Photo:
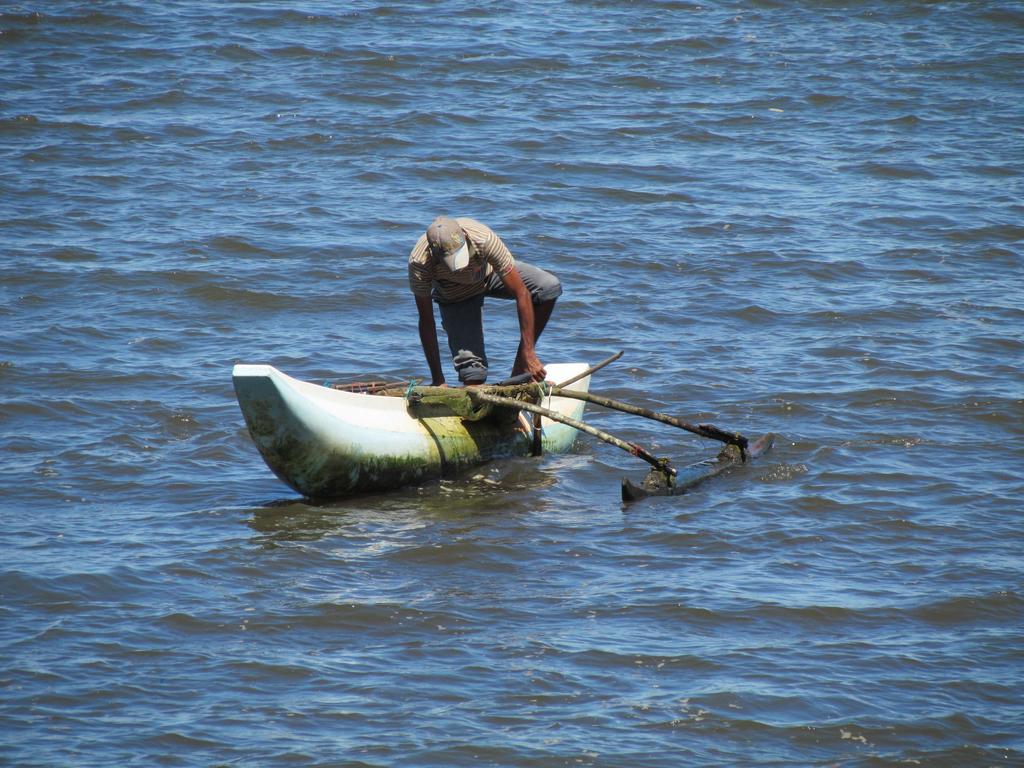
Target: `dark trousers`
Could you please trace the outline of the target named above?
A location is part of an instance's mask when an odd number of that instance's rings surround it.
[[[447,303],[437,299],[443,326],[447,334],[450,352],[460,381],[465,384],[479,384],[486,380],[488,368],[483,329],[482,308],[485,297],[513,300],[514,296],[507,291],[500,277],[496,272],[492,272],[487,281],[484,291],[472,297],[457,302]],[[517,260],[516,267],[535,305],[556,299],[563,293],[559,279],[547,271]]]

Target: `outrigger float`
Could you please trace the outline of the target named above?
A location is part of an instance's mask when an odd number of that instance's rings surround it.
[[[770,433],[751,444],[741,435],[706,424],[693,425],[676,418],[588,392],[591,375],[621,357],[622,351],[591,367],[581,363],[547,365],[548,374],[557,384],[509,380],[497,385],[462,388],[433,387],[375,382],[323,386],[295,379],[268,365],[235,365],[232,380],[247,427],[262,457],[278,478],[306,497],[317,499],[338,498],[366,492],[383,491],[445,477],[497,458],[567,452],[581,430],[647,461],[653,468],[639,484],[622,479],[622,500],[628,502],[654,495],[675,495],[767,451],[773,442]],[[587,403],[638,415],[725,443],[725,449],[714,459],[677,470],[666,458],[659,458],[637,444],[625,441],[581,421]]]

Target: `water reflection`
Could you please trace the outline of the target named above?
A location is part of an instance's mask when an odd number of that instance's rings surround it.
[[[250,527],[269,541],[313,541],[353,526],[392,525],[398,528],[408,527],[412,521],[455,521],[464,518],[543,511],[557,502],[541,491],[558,485],[560,472],[587,459],[579,456],[551,456],[539,460],[526,458],[495,461],[454,478],[431,482],[421,486],[399,489],[391,493],[366,495],[346,499],[318,501],[296,497],[274,500],[251,510]]]

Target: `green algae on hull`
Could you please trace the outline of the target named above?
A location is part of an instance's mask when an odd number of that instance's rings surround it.
[[[466,469],[499,458],[528,454],[528,444],[524,435],[518,432],[510,433],[508,429],[497,430],[492,425],[476,423],[461,424],[456,416],[420,420],[433,439],[429,455],[378,455],[371,452],[360,453],[333,451],[310,463],[298,464],[306,468],[300,481],[294,483],[285,478],[281,478],[301,493],[312,498],[328,498],[368,492],[387,490],[453,476]]]

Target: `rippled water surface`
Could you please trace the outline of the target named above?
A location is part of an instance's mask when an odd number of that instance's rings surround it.
[[[0,5],[0,757],[2,765],[603,766],[756,765],[993,766],[1024,765],[1024,393],[1024,87],[1024,7],[1015,2],[636,2],[610,1],[486,3],[314,2],[25,3]],[[474,216],[493,226],[517,256],[557,272],[566,288],[538,350],[543,361],[596,361],[622,348],[624,358],[594,377],[594,391],[750,434],[778,433],[773,452],[684,496],[621,505],[619,479],[643,475],[641,462],[587,436],[570,455],[494,462],[466,475],[394,493],[314,505],[297,497],[266,469],[247,434],[229,380],[234,362],[266,362],[308,381],[426,376],[404,262],[424,226],[438,213]],[[714,454],[714,444],[624,415],[589,410],[588,421],[683,464]],[[497,367],[510,367],[517,333],[513,306],[488,304],[488,341]]]

